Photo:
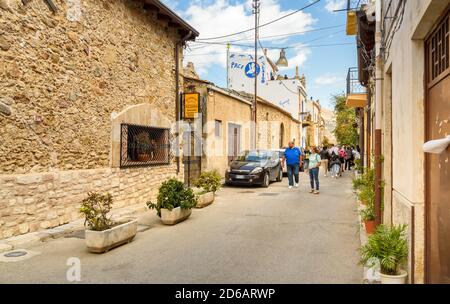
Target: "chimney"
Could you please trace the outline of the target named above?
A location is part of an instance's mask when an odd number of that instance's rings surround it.
[[[299,67],[297,64],[296,69],[296,74],[295,79],[300,79],[299,74]]]

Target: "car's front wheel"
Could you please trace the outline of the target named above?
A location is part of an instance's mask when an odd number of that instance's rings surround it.
[[[264,175],[264,177],[262,187],[267,188],[268,188],[270,184],[270,179],[269,174],[267,171]]]

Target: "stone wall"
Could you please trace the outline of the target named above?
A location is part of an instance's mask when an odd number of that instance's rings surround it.
[[[91,191],[102,193],[108,192],[112,194],[114,201],[114,209],[130,205],[139,204],[145,205],[148,200],[156,199],[158,187],[165,178],[176,177],[183,181],[183,174],[176,176],[176,165],[162,167],[126,169],[110,168],[79,170],[13,175],[0,175],[0,239],[61,225],[80,218],[79,208],[82,200],[87,197],[87,193]]]
[[[301,143],[300,130],[300,122],[294,120],[289,113],[283,112],[276,106],[263,102],[259,102],[257,108],[258,130],[258,147],[262,148],[277,149],[288,146],[289,141],[294,140],[299,147]],[[284,128],[283,137],[281,140],[281,128]],[[282,145],[280,148],[280,141]]]
[[[179,37],[174,28],[169,28],[166,22],[158,21],[154,13],[143,10],[143,1],[123,0],[82,0],[80,14],[73,14],[67,4],[71,1],[53,0],[60,10],[54,15],[43,1],[31,1],[25,7],[20,0],[0,1],[0,234],[0,239],[60,225],[79,218],[78,207],[89,191],[110,192],[115,200],[114,208],[143,203],[154,197],[161,182],[171,177],[183,178],[183,164],[178,175],[173,157],[169,165],[145,168],[117,169],[117,126],[121,123],[141,123],[158,127],[168,127],[175,119],[175,44]]]
[[[83,0],[79,17],[69,14],[66,0],[54,0],[60,11],[54,15],[43,1],[32,1],[24,7],[20,0],[1,1],[0,12],[0,101],[11,109],[11,116],[0,115],[0,173],[23,173],[44,172],[50,170],[86,169],[101,168],[109,165],[110,139],[110,117],[112,112],[119,112],[128,106],[146,102],[150,103],[173,121],[175,113],[175,50],[176,30],[157,20],[155,15],[142,9],[143,1],[121,0],[114,1],[102,0]]]

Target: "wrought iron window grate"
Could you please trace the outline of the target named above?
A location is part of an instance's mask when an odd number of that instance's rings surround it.
[[[430,60],[429,64],[430,70],[430,80],[434,80],[446,72],[450,67],[450,50],[449,46],[450,40],[450,15],[449,13],[433,34],[430,40],[428,40],[429,56]]]
[[[120,165],[121,168],[147,166],[168,165],[170,162],[170,133],[169,129],[129,124],[121,124],[121,133],[120,154],[121,152]]]

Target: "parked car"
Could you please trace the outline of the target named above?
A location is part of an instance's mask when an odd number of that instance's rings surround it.
[[[226,184],[233,185],[260,185],[264,187],[269,187],[271,181],[282,182],[283,177],[279,153],[267,150],[250,150],[242,153],[236,160],[232,161],[225,175]]]
[[[273,151],[277,153],[278,153],[280,161],[281,163],[283,160],[284,154],[286,149],[273,149],[275,150],[271,150]],[[282,167],[283,169],[283,174],[287,174],[287,169],[286,162],[285,160]]]

